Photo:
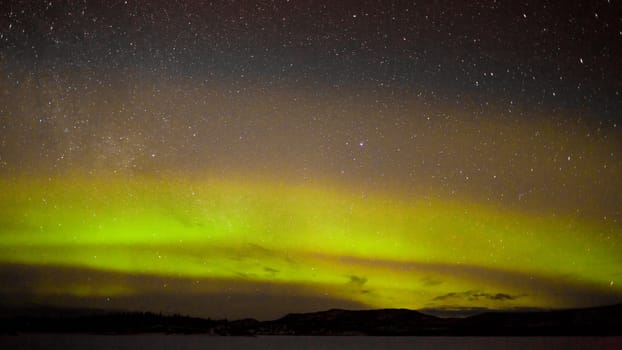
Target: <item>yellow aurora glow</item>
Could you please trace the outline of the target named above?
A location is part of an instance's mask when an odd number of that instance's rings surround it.
[[[0,209],[3,214],[0,233],[0,262],[6,266],[42,266],[114,273],[114,277],[61,283],[39,280],[28,289],[41,297],[64,294],[79,297],[118,297],[149,292],[183,294],[212,293],[249,293],[253,285],[271,284],[272,293],[321,293],[369,307],[397,307],[418,308],[461,306],[500,308],[529,307],[567,307],[592,304],[592,300],[580,298],[585,292],[613,299],[622,295],[622,288],[616,283],[622,263],[618,228],[613,225],[548,215],[533,215],[467,202],[432,200],[407,201],[402,198],[372,194],[365,196],[316,184],[298,185],[273,182],[209,178],[192,180],[180,177],[116,177],[92,179],[65,176],[47,179],[19,177],[0,181]],[[148,276],[156,280],[186,279],[197,283],[172,287],[163,282],[148,288],[136,284],[130,276]],[[597,235],[609,235],[609,239],[595,240]]]

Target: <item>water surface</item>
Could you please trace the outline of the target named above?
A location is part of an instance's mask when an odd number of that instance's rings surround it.
[[[29,334],[14,336],[0,336],[0,347],[6,349],[87,349],[91,350],[106,349],[130,350],[141,349],[157,350],[162,349],[194,350],[201,349],[318,349],[413,349],[421,350],[474,349],[564,349],[570,350],[581,349],[622,349],[622,337],[374,337],[354,336],[350,337],[310,336],[272,336],[250,337],[218,337],[203,335],[96,335],[74,334]]]

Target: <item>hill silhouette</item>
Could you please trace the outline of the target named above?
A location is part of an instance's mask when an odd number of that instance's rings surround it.
[[[441,318],[408,309],[350,310],[333,309],[321,312],[289,314],[279,319],[270,321],[259,321],[252,319],[230,320],[215,320],[177,315],[165,315],[146,312],[126,312],[95,310],[68,310],[52,308],[31,308],[20,311],[3,312],[0,321],[0,333],[10,334],[23,333],[55,332],[121,334],[152,333],[201,333],[215,335],[358,335],[396,336],[457,335],[499,336],[518,335],[588,335],[596,336],[622,335],[622,304],[610,306],[567,310],[520,312],[488,312],[464,318]]]

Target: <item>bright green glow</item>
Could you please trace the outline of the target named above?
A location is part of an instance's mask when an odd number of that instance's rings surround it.
[[[332,294],[377,307],[425,307],[437,296],[453,292],[479,290],[523,296],[515,300],[477,300],[474,304],[491,307],[526,306],[565,306],[555,293],[545,288],[535,293],[521,282],[502,277],[504,273],[599,287],[621,295],[622,289],[615,283],[622,266],[619,227],[564,218],[530,216],[472,203],[433,201],[405,201],[401,199],[341,192],[314,185],[296,186],[260,181],[227,181],[211,178],[201,180],[133,178],[87,179],[5,179],[0,182],[0,263],[12,263],[93,268],[106,271],[200,278],[241,279],[286,285],[293,283],[305,285],[311,293],[315,289],[329,290]],[[97,291],[77,285],[66,286],[66,293],[78,295],[141,293],[112,283]],[[353,276],[365,277],[366,282],[357,281]],[[40,293],[52,293],[43,287]]]

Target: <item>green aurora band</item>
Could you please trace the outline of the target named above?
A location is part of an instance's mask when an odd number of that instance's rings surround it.
[[[173,177],[108,177],[94,178],[64,176],[50,179],[19,177],[0,180],[0,265],[15,265],[78,268],[124,274],[216,281],[197,290],[177,289],[178,294],[202,292],[228,293],[236,282],[269,283],[277,290],[293,286],[309,294],[321,292],[370,307],[395,307],[418,308],[450,306],[504,308],[529,307],[570,307],[593,304],[591,299],[581,298],[583,291],[616,299],[622,297],[622,287],[618,282],[622,265],[619,226],[559,216],[529,214],[476,203],[428,199],[415,201],[377,194],[365,196],[319,184],[287,184],[264,180]],[[110,296],[139,295],[143,292],[129,278],[88,284],[40,282],[29,291],[38,295]]]

